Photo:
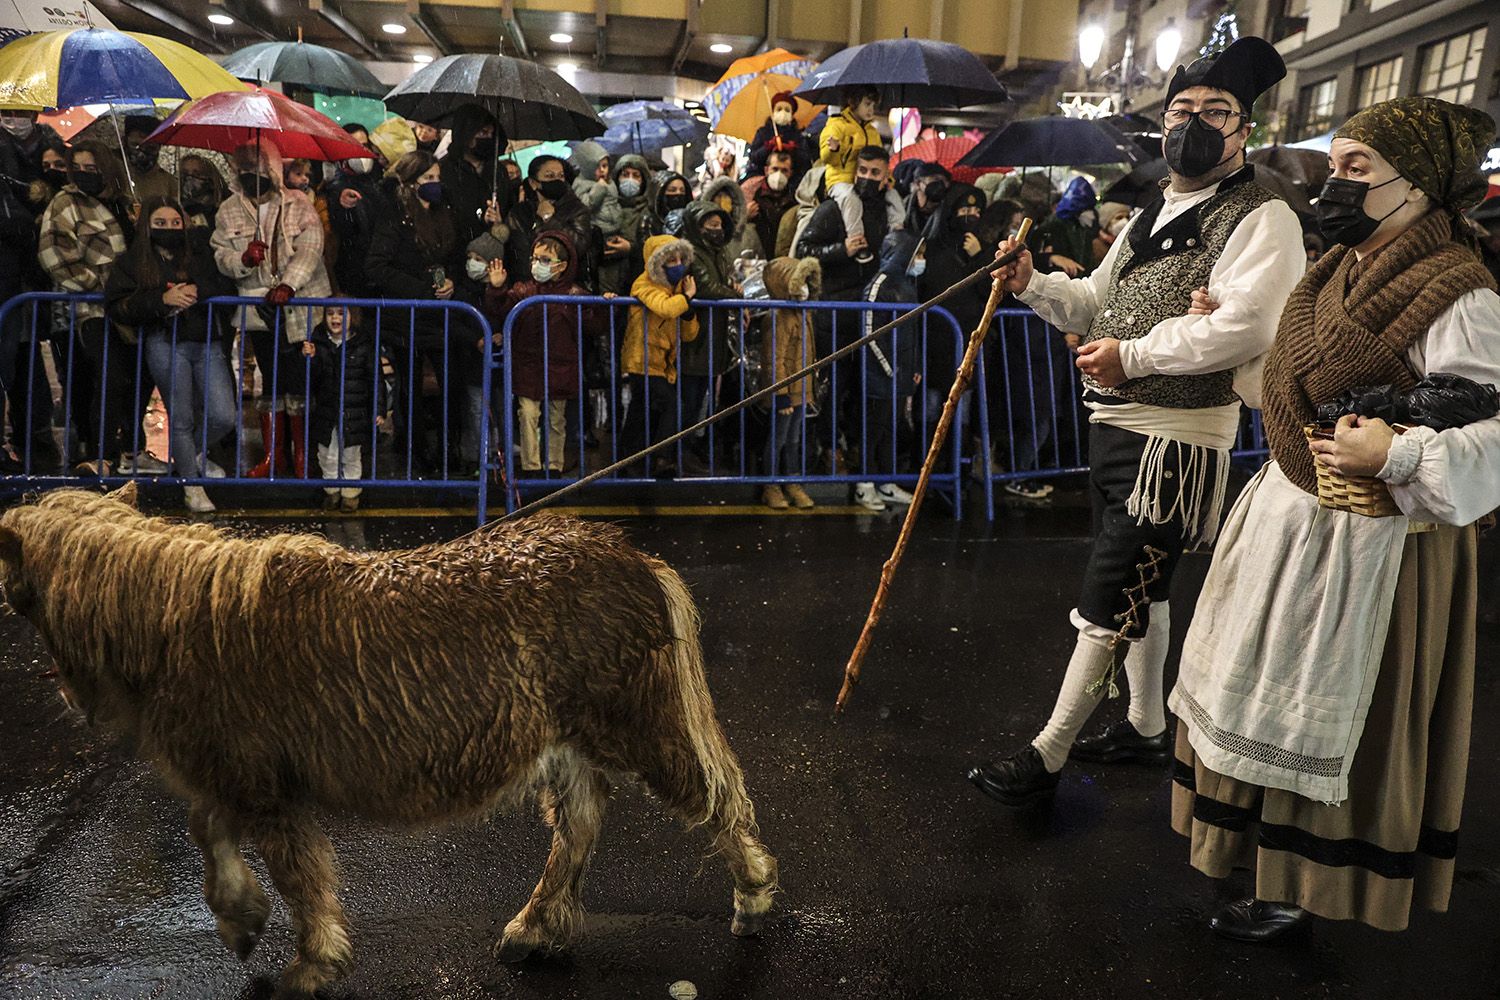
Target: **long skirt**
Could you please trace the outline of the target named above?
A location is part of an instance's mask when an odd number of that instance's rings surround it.
[[[1190,839],[1190,864],[1211,877],[1222,878],[1238,867],[1256,871],[1256,898],[1300,906],[1324,918],[1356,920],[1382,930],[1405,930],[1413,903],[1438,912],[1446,911],[1451,891],[1469,752],[1475,663],[1476,531],[1472,526],[1410,534],[1405,543],[1390,626],[1365,729],[1351,769],[1348,800],[1334,807],[1280,789],[1269,789],[1218,774],[1198,761],[1181,723],[1177,732],[1172,814],[1173,829]]]

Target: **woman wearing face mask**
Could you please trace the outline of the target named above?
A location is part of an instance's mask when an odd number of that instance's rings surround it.
[[[644,157],[628,154],[619,158],[614,167],[612,178],[616,189],[619,208],[619,222],[617,235],[605,241],[599,281],[601,291],[621,295],[628,294],[631,283],[644,267],[644,244],[650,233],[650,169]]]
[[[387,175],[384,199],[393,208],[377,219],[366,260],[370,284],[388,298],[449,301],[455,297],[456,278],[465,273],[465,245],[442,183],[439,163],[429,153],[414,151],[401,157]],[[442,408],[446,404],[455,429],[466,408],[458,382],[452,378],[452,352],[475,339],[460,315],[435,309],[411,310],[385,309],[382,316],[382,344],[398,370],[398,392],[403,401],[403,419],[411,421],[415,464],[425,472],[440,473],[449,443],[441,440]],[[420,397],[424,360],[444,391],[430,414]],[[397,441],[406,441],[404,425],[397,430]],[[415,330],[415,362],[409,335]],[[478,457],[464,454],[464,465]]]
[[[542,155],[532,160],[528,166],[526,182],[527,198],[510,211],[506,221],[512,237],[508,245],[511,255],[506,267],[514,274],[526,274],[530,268],[529,248],[539,233],[546,231],[563,231],[568,233],[580,257],[579,278],[586,285],[592,273],[585,264],[592,249],[592,223],[587,208],[574,192],[568,181],[563,161],[556,156]]]
[[[922,235],[925,241],[926,269],[918,283],[922,299],[930,298],[974,271],[988,258],[978,235],[981,216],[985,207],[984,196],[972,185],[955,184],[932,215]],[[956,372],[954,338],[946,327],[931,324],[927,341],[927,376],[923,384],[929,395],[927,417],[934,423]],[[965,334],[977,326],[989,293],[986,283],[978,283],[944,304]]]
[[[798,180],[811,168],[813,160],[812,146],[795,119],[800,100],[790,91],[775,93],[771,98],[771,113],[750,142],[747,176],[763,175],[769,154],[785,152],[793,157],[793,175]]]
[[[1038,268],[1044,272],[1061,271],[1071,278],[1087,275],[1094,270],[1093,240],[1098,231],[1096,206],[1097,196],[1091,184],[1084,177],[1073,177],[1050,217],[1034,229],[1029,242]]]
[[[166,199],[153,199],[143,204],[137,233],[128,252],[116,261],[106,284],[106,304],[113,319],[135,328],[143,342],[146,363],[166,402],[170,431],[169,461],[175,475],[192,478],[224,475],[224,470],[208,459],[208,453],[235,427],[237,414],[234,385],[224,346],[227,310],[216,310],[211,323],[205,300],[235,293],[235,286],[217,269],[209,243],[209,233],[201,227],[189,227],[182,206]],[[185,495],[189,510],[208,513],[215,508],[200,486],[186,486]]]
[[[215,225],[218,208],[228,196],[228,188],[217,168],[204,157],[197,155],[185,155],[179,161],[178,168],[182,207],[189,228],[204,227],[212,231]]]
[[[1500,417],[1439,431],[1418,425],[1399,435],[1381,419],[1344,417],[1332,440],[1307,441],[1303,432],[1319,405],[1354,387],[1385,383],[1406,390],[1430,372],[1453,372],[1483,383],[1500,383],[1500,302],[1460,213],[1484,197],[1479,159],[1493,143],[1496,123],[1485,113],[1428,97],[1399,98],[1362,111],[1335,132],[1329,157],[1333,171],[1316,206],[1323,234],[1335,246],[1309,270],[1288,301],[1265,369],[1264,414],[1272,459],[1248,485],[1228,518],[1184,646],[1180,678],[1169,704],[1179,717],[1173,826],[1191,839],[1191,864],[1215,878],[1256,858],[1255,896],[1219,910],[1212,927],[1237,941],[1269,941],[1305,924],[1311,914],[1401,931],[1414,907],[1444,911],[1449,903],[1467,767],[1475,669],[1476,519],[1500,505]],[[1400,514],[1373,516],[1323,508],[1317,499],[1316,465],[1383,481]],[[1216,305],[1200,295],[1194,311],[1212,316]]]
[[[366,260],[377,217],[381,217],[388,208],[376,162],[372,156],[339,163],[323,190],[330,236],[333,244],[331,274],[340,292],[349,296],[368,297],[377,290],[370,284]]]
[[[71,147],[68,163],[70,183],[51,201],[40,224],[39,259],[58,291],[74,293],[102,292],[114,262],[127,248],[129,238],[118,206],[123,171],[114,153],[101,143],[80,140]],[[73,308],[77,329],[59,331],[54,340],[65,373],[71,369],[70,428],[76,438],[73,460],[91,462],[89,471],[101,474],[112,470],[114,463],[136,467],[130,460],[137,436],[130,418],[134,393],[134,345],[126,341],[118,324],[106,325],[103,305],[79,301]],[[167,467],[159,462],[149,463],[143,455],[142,467],[161,474]]]
[[[683,175],[674,171],[664,171],[656,176],[650,221],[651,235],[659,235],[668,234],[668,219],[674,212],[679,213],[687,207],[693,200],[691,189],[687,180]]]

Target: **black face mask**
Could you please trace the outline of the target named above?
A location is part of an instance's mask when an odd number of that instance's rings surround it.
[[[128,158],[132,169],[142,173],[147,172],[158,165],[159,151],[155,146],[140,145],[129,151]]]
[[[661,199],[663,207],[668,212],[684,208],[690,203],[690,196],[686,194],[664,194]]]
[[[1195,178],[1203,176],[1229,160],[1233,155],[1225,156],[1226,137],[1217,130],[1201,124],[1195,119],[1185,125],[1167,132],[1164,151],[1165,158],[1172,171],[1184,177]]]
[[[956,216],[954,220],[954,226],[959,232],[968,233],[975,232],[979,227],[980,220],[978,216],[966,215],[962,216]]]
[[[926,210],[931,211],[939,204],[947,194],[948,186],[946,182],[940,180],[929,182],[924,191]]]
[[[434,152],[439,144],[439,140],[435,139],[430,141],[417,141],[417,150],[428,152]]]
[[[498,150],[498,141],[495,136],[475,138],[469,147],[470,154],[477,159],[484,160],[494,159]],[[433,148],[437,147],[435,142]]]
[[[1404,200],[1379,220],[1364,213],[1363,207],[1368,192],[1403,178],[1399,175],[1381,184],[1372,186],[1366,182],[1330,177],[1325,183],[1315,207],[1320,230],[1326,240],[1347,246],[1358,246],[1373,236],[1381,223],[1407,204]]]
[[[703,240],[709,247],[716,248],[721,248],[727,245],[729,241],[729,233],[723,229],[713,230],[705,229],[702,233]]]
[[[255,198],[272,190],[273,185],[270,177],[253,172],[240,172],[237,178],[242,191],[247,197]]]
[[[878,200],[882,194],[880,182],[874,180],[870,178],[858,178],[853,184],[856,195],[862,200],[868,202]]]
[[[60,190],[60,188],[68,183],[68,176],[66,170],[59,170],[50,168],[43,171],[43,177],[46,183],[55,190]]]
[[[105,180],[102,174],[81,172],[78,173],[74,182],[80,191],[92,197],[97,197],[103,192],[105,185]]]
[[[173,253],[179,252],[184,248],[186,239],[185,231],[180,229],[169,229],[151,228],[150,233],[150,238],[153,245]]]
[[[549,201],[555,202],[563,198],[570,189],[566,181],[558,179],[540,182],[537,187],[539,193]]]
[[[183,177],[180,182],[180,190],[185,205],[204,206],[209,204],[213,197],[213,185],[208,179],[189,175]]]

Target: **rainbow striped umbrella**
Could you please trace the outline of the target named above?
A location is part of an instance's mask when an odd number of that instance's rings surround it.
[[[220,91],[249,89],[210,59],[183,45],[154,35],[89,28],[78,28],[26,35],[0,48],[0,108],[47,111],[93,104],[136,104],[195,99]]]

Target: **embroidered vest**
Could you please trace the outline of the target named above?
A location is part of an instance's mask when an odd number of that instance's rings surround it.
[[[1117,256],[1104,301],[1083,338],[1084,343],[1110,337],[1123,341],[1143,338],[1158,322],[1187,315],[1193,289],[1205,286],[1232,232],[1254,209],[1276,197],[1253,181],[1253,168],[1247,168],[1222,181],[1218,191],[1207,200],[1171,220],[1156,233],[1151,232],[1165,201],[1157,200],[1129,229],[1125,246]],[[1210,408],[1237,402],[1232,370],[1186,375],[1149,375],[1106,389],[1084,375],[1084,389],[1103,402],[1131,402],[1183,409]]]

